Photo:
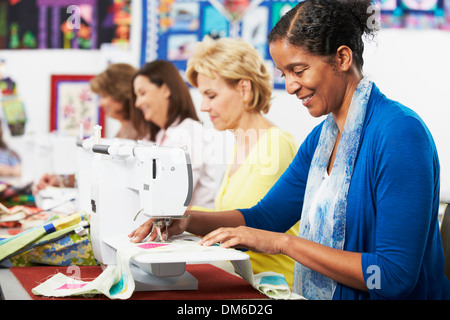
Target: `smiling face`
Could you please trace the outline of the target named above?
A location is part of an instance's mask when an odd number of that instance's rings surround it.
[[[209,113],[212,122],[216,130],[237,129],[241,127],[247,116],[244,102],[246,89],[242,87],[242,80],[234,87],[230,86],[223,77],[218,76],[214,79],[202,74],[198,74],[197,78],[198,88],[202,96],[201,111]]]
[[[170,91],[164,83],[159,87],[151,82],[147,77],[138,74],[133,83],[134,92],[136,96],[135,107],[141,109],[146,120],[152,122],[161,128],[164,128],[167,121],[167,116],[169,105]]]
[[[289,44],[283,40],[278,40],[270,44],[270,52],[276,66],[281,72],[285,78],[286,91],[290,94],[297,96],[313,117],[319,117],[327,114],[331,112],[334,114],[339,113],[340,109],[344,103],[346,92],[346,84],[345,77],[340,73],[339,66],[333,66],[326,60],[327,58],[310,54],[300,47],[294,46]]]

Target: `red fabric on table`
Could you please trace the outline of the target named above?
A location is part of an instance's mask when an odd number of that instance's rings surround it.
[[[194,276],[198,281],[198,290],[185,290],[142,292],[134,292],[129,300],[214,300],[237,299],[259,299],[267,297],[255,289],[246,281],[241,278],[209,264],[188,264],[185,269]],[[51,299],[52,300],[60,300],[69,299],[73,300],[86,299],[108,300],[107,297],[101,294],[87,298],[83,297],[70,297],[60,298],[37,296],[31,292],[32,289],[52,276],[58,273],[62,273],[74,277],[73,267],[70,269],[64,266],[57,267],[51,266],[37,267],[12,267],[10,269],[28,293],[32,299],[41,300]],[[102,271],[101,267],[97,266],[81,266],[79,275],[83,281],[87,281],[95,279]]]

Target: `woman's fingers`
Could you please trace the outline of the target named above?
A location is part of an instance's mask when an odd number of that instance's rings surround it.
[[[160,225],[159,233],[156,227],[154,227],[154,219],[150,219],[129,234],[130,241],[134,243],[138,243],[145,239],[148,235],[148,241],[154,241],[158,237],[160,232],[162,240],[166,240],[172,236],[177,235],[183,233],[186,229],[189,221],[187,217],[182,219],[175,219],[171,220],[171,223],[167,223],[167,227],[164,223]]]
[[[153,228],[153,219],[150,219],[140,226],[135,230],[128,235],[130,239],[131,242],[138,243],[142,241],[144,239],[149,235]]]
[[[239,228],[220,228],[213,231],[201,239],[200,244],[206,246],[210,246],[217,243],[221,245],[221,247],[228,248],[234,247],[239,245],[242,241],[240,234]]]
[[[262,252],[272,254],[276,254],[280,253],[280,244],[278,240],[280,239],[280,234],[278,233],[261,230],[241,226],[236,228],[220,228],[203,237],[199,244],[206,246],[210,246],[216,243],[220,244],[221,247],[228,248],[241,248],[253,251],[254,252]]]

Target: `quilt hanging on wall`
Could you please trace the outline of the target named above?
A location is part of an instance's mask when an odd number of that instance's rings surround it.
[[[206,35],[216,38],[221,37],[240,37],[254,45],[268,62],[269,68],[271,65],[274,75],[274,86],[280,88],[284,87],[284,82],[271,60],[267,44],[267,37],[269,32],[282,15],[298,3],[298,1],[280,0],[267,1],[257,0],[143,0],[143,29],[141,59],[141,64],[156,59],[171,60],[184,75],[188,58],[191,54],[195,42],[200,41]]]
[[[128,45],[131,22],[131,0],[0,0],[0,49],[98,49],[102,43],[114,43],[122,45]]]
[[[450,0],[377,0],[378,3],[381,10],[381,28],[401,28],[424,29],[431,29],[450,30]]]
[[[141,54],[141,65],[148,61],[159,59],[169,60],[175,64],[183,75],[186,68],[187,60],[191,53],[195,42],[200,41],[206,35],[216,38],[221,37],[240,37],[254,45],[268,62],[273,71],[274,87],[278,89],[284,88],[284,80],[273,66],[267,43],[268,34],[280,17],[300,1],[279,0],[141,0],[143,28]],[[376,0],[376,5],[373,12],[377,22],[381,24],[381,28],[430,28],[450,30],[450,0]]]

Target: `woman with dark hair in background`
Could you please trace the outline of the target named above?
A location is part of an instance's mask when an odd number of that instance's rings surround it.
[[[214,157],[214,140],[204,134],[204,129],[198,118],[188,87],[182,78],[178,70],[171,62],[163,60],[156,60],[143,65],[133,78],[133,85],[132,101],[135,108],[131,112],[142,112],[145,120],[149,122],[149,130],[145,138],[159,146],[187,146],[191,159],[193,175],[193,194],[190,204],[210,208],[214,208],[214,198],[223,174],[223,167],[218,165]]]

